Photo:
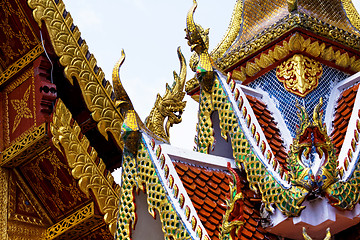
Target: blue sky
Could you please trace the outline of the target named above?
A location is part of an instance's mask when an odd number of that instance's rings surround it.
[[[146,0],[64,0],[67,9],[71,14],[74,20],[74,24],[78,26],[89,47],[90,52],[94,54],[99,66],[104,70],[107,80],[111,80],[112,68],[120,56],[121,49],[124,48],[126,55],[126,60],[120,72],[120,76],[123,84],[141,118],[145,120],[154,104],[157,93],[164,94],[166,81],[171,85],[173,81],[173,70],[179,71],[180,67],[176,52],[176,48],[180,45],[187,62],[190,58],[191,54],[186,40],[184,31],[187,12],[192,5],[192,1],[159,0],[150,1]],[[220,1],[216,0],[198,0],[198,8],[195,14],[195,21],[206,28],[210,28],[210,49],[214,48],[224,35],[230,21],[232,10],[235,4],[235,0]],[[187,106],[183,115],[183,122],[171,128],[171,143],[176,146],[189,149],[193,149],[198,106],[196,102],[186,95]],[[352,0],[356,7],[360,10],[360,0]],[[194,74],[188,69],[187,80]]]

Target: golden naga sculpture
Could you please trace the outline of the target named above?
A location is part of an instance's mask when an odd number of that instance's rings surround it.
[[[204,30],[202,27],[194,22],[193,15],[197,6],[196,0],[194,0],[192,8],[189,11],[187,17],[187,26],[185,30],[186,32],[186,38],[191,49],[193,51],[197,54],[193,55],[190,61],[190,66],[193,71],[196,72],[196,77],[200,84],[203,89],[210,91],[212,87],[214,79],[214,71],[212,65],[212,61],[210,56],[208,52],[209,46],[209,40],[208,36],[209,32],[209,29]]]
[[[125,59],[125,54],[124,49],[122,49],[121,56],[119,60],[115,65],[113,69],[112,75],[113,85],[115,96],[115,104],[117,108],[124,109],[125,111],[134,109],[130,99],[125,90],[120,80],[119,72],[122,65]],[[123,115],[125,115],[124,112]]]
[[[307,228],[303,227],[303,234],[304,240],[312,240],[312,238],[307,234],[306,229]],[[327,228],[327,232],[325,238],[322,240],[330,240],[331,238],[330,228]]]
[[[276,72],[276,75],[279,81],[283,83],[286,90],[295,94],[299,96],[304,97],[318,86],[318,81],[322,74],[322,65],[318,62],[314,60],[300,54],[296,54],[286,61],[279,65]]]
[[[326,125],[322,123],[322,112],[320,111],[323,102],[321,97],[318,104],[314,109],[312,123],[310,120],[305,108],[297,105],[300,111],[298,115],[300,119],[300,125],[295,139],[290,147],[288,162],[291,171],[290,176],[293,185],[302,187],[311,192],[317,192],[326,191],[330,185],[337,181],[338,170],[337,169],[337,159],[334,148],[330,138],[327,134]],[[320,163],[312,163],[309,157],[313,145],[318,156],[317,161],[321,161]],[[318,164],[318,170],[312,171],[311,166],[315,164]]]
[[[243,203],[239,201],[243,199],[243,195],[239,186],[240,180],[236,172],[231,168],[228,162],[228,169],[232,175],[233,182],[230,182],[230,199],[226,200],[227,205],[227,209],[223,218],[222,226],[220,228],[219,239],[228,240],[235,239],[235,236],[238,236],[239,232],[242,228],[244,224],[243,213]]]
[[[169,129],[175,124],[179,124],[182,120],[181,115],[186,105],[186,101],[182,101],[185,95],[184,88],[186,76],[186,66],[185,59],[181,52],[180,47],[177,50],[177,51],[180,62],[180,76],[174,70],[174,82],[171,88],[167,83],[166,86],[166,91],[164,96],[162,98],[158,93],[155,104],[151,111],[149,116],[145,120],[146,127],[155,134],[160,137],[165,141],[169,141]],[[164,128],[164,123],[167,118],[166,124]]]

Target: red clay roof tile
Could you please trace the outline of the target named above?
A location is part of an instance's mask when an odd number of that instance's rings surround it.
[[[223,217],[227,208],[225,200],[229,198],[229,187],[230,175],[226,172],[206,169],[188,165],[188,171],[184,172],[184,163],[178,163],[174,162],[175,167],[186,189],[201,220],[211,239],[219,240],[219,227],[222,225]],[[242,217],[244,224],[243,228],[238,233],[235,239],[255,239],[256,235],[260,239],[268,239],[263,233],[264,231],[259,223],[259,211],[261,199],[252,191],[248,187],[246,181],[246,177],[243,177],[240,184],[243,191],[244,198],[241,205],[244,209]],[[193,184],[188,184],[189,180],[187,178],[193,178]],[[201,186],[205,183],[204,187]],[[207,177],[207,180],[203,179]]]
[[[348,125],[354,105],[355,98],[360,84],[356,84],[343,92],[339,98],[337,103],[337,107],[335,109],[335,116],[333,122],[333,130],[331,134],[331,138],[333,142],[334,146],[336,150],[336,154],[338,155],[341,149],[344,140]]]
[[[272,116],[271,112],[267,109],[267,105],[261,100],[254,97],[247,95],[249,102],[253,109],[257,119],[263,131],[273,153],[275,158],[284,170],[287,171],[287,164],[286,160],[287,156],[287,152],[283,144],[283,141],[280,134],[280,130],[278,129],[277,124]]]

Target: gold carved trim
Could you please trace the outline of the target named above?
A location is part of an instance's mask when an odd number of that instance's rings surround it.
[[[40,43],[21,58],[14,63],[6,69],[0,74],[0,86],[2,85],[8,80],[34,60],[44,52],[42,45]]]
[[[72,228],[84,222],[95,215],[95,212],[94,203],[92,202],[64,219],[57,223],[47,229],[46,234],[47,239],[53,239],[59,236],[65,232],[70,230]]]
[[[291,14],[280,23],[269,29],[264,33],[258,35],[252,40],[241,45],[235,49],[232,49],[221,58],[216,61],[217,66],[221,69],[224,70],[228,69],[247,57],[252,54],[258,51],[265,46],[296,27],[300,27],[310,31],[320,36],[322,36],[338,42],[347,46],[353,49],[360,50],[360,40],[359,36],[342,30],[333,26],[326,24],[315,18],[305,15]]]
[[[87,43],[80,38],[81,33],[77,27],[72,27],[73,20],[70,14],[66,12],[64,4],[62,0],[57,1],[57,3],[53,0],[28,0],[28,4],[33,10],[33,15],[35,19],[40,27],[44,22],[47,29],[55,52],[59,58],[59,62],[64,68],[64,73],[69,82],[73,84],[73,79],[76,79],[82,92],[82,95],[88,109],[90,110],[92,118],[96,121],[99,132],[107,139],[109,133],[113,135],[118,146],[123,150],[123,143],[121,139],[121,128],[124,118],[120,112],[120,109],[116,109],[115,104],[111,98],[113,91],[111,84],[105,80],[103,70],[97,67],[95,57],[89,53]]]
[[[32,132],[16,141],[16,142],[2,152],[0,156],[0,167],[14,167],[18,166],[26,160],[31,158],[41,152],[45,150],[48,145],[47,144],[49,137],[47,136],[47,132],[46,123],[43,124],[35,128]]]
[[[286,90],[299,96],[304,97],[318,86],[319,80],[323,72],[322,65],[318,62],[314,60],[300,54],[296,54],[289,59],[278,66],[276,73],[278,80],[283,83]]]
[[[116,221],[118,213],[120,187],[114,184],[114,180],[111,174],[104,176],[104,172],[106,169],[104,162],[98,158],[97,152],[90,145],[90,143],[86,136],[81,136],[81,129],[77,122],[72,122],[72,115],[60,98],[56,104],[53,114],[52,121],[50,124],[50,129],[53,136],[52,141],[56,148],[65,155],[69,166],[72,170],[71,172],[74,178],[78,179],[79,187],[89,198],[91,189],[100,211],[104,216],[104,221],[108,226],[111,234],[114,235],[116,228]]]
[[[9,170],[8,170],[4,168],[0,167],[0,218],[0,239],[8,240],[7,228],[8,230],[8,190],[9,174]]]
[[[350,22],[359,32],[360,30],[360,16],[358,12],[352,2],[352,0],[341,0],[343,7]]]
[[[317,57],[323,60],[332,62],[339,67],[347,69],[354,72],[360,72],[360,59],[355,56],[350,57],[350,54],[344,50],[334,50],[332,46],[326,47],[325,43],[318,41],[313,41],[309,38],[305,39],[300,33],[295,33],[288,39],[277,45],[271,50],[259,54],[256,58],[249,61],[244,64],[233,71],[233,78],[244,82],[247,78],[255,76],[259,72],[263,69],[270,67],[271,65],[295,52],[302,52],[314,57]]]
[[[10,132],[9,111],[9,103],[8,94],[15,90],[18,87],[23,83],[30,78],[31,78],[31,93],[33,104],[32,112],[34,121],[34,124],[27,130],[20,135],[16,140],[22,138],[27,135],[33,131],[36,125],[36,102],[35,89],[34,76],[34,72],[32,68],[31,68],[26,71],[14,81],[5,88],[4,93],[5,94],[4,111],[5,118],[4,125],[4,142],[6,147],[8,147],[10,143]]]

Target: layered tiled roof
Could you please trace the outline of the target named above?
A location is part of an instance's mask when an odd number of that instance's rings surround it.
[[[184,186],[204,226],[208,232],[211,239],[218,239],[219,231],[219,226],[221,226],[223,216],[226,210],[226,204],[225,200],[229,198],[229,185],[230,175],[222,171],[209,170],[202,168],[188,165],[184,163],[176,162],[178,163],[174,163],[176,170],[181,179]]]
[[[219,239],[220,228],[226,211],[226,199],[229,199],[229,183],[231,180],[231,176],[227,171],[223,171],[207,169],[179,162],[174,162],[175,168],[182,181],[183,184],[199,216],[211,239]],[[268,234],[261,226],[260,219],[260,212],[259,212],[261,200],[257,195],[246,186],[246,179],[244,176],[242,179],[241,187],[244,197],[240,204],[243,208],[243,221],[245,222],[241,230],[235,239],[269,239]]]
[[[331,136],[334,146],[336,150],[336,156],[340,153],[341,148],[343,144],[347,129],[351,115],[353,109],[358,88],[359,88],[359,84],[357,84],[344,91],[339,98],[337,103],[337,107],[335,109],[335,116],[333,122],[333,130]]]
[[[274,119],[266,104],[261,100],[249,95],[246,95],[252,108],[262,129],[276,159],[281,166],[285,169],[287,169],[287,164],[286,162],[287,154],[280,132]]]

